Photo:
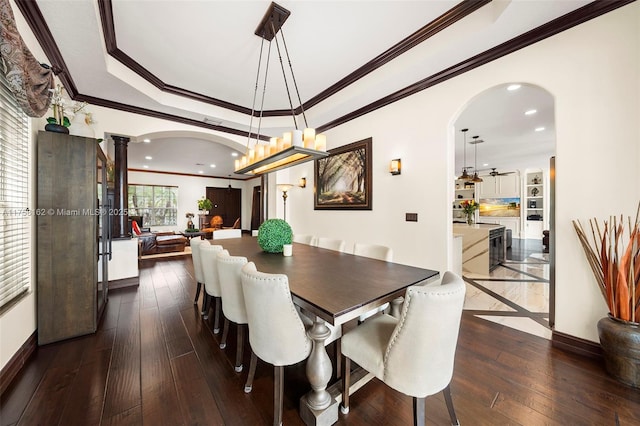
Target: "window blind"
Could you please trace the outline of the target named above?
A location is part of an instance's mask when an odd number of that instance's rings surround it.
[[[3,72],[0,72],[0,309],[22,294],[29,290],[31,279],[31,257],[30,253],[31,233],[31,213],[28,207],[30,194],[29,172],[30,156],[29,144],[30,136],[30,122],[26,114],[22,112],[8,86]]]

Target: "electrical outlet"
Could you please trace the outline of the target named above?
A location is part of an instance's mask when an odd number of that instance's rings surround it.
[[[411,222],[417,222],[418,220],[418,214],[416,213],[406,213],[406,221]]]

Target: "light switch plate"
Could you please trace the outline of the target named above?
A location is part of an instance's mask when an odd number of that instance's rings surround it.
[[[418,220],[418,214],[416,213],[406,213],[406,221],[411,222],[417,222]]]

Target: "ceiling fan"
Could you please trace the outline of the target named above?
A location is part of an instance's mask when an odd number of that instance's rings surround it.
[[[491,176],[502,176],[511,174],[515,173],[514,171],[508,172],[503,172],[501,173],[496,170],[496,168],[491,168],[491,172],[488,174]]]

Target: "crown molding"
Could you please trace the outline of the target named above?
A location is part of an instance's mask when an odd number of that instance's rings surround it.
[[[318,127],[319,132],[328,130],[450,79],[542,40],[631,3],[636,0],[612,0],[610,1],[594,1],[578,9],[439,72]],[[18,6],[48,58],[52,63],[52,67],[73,99],[109,108],[187,124],[236,135],[248,136],[248,132],[223,126],[209,124],[196,120],[81,94],[77,90],[66,64],[35,1],[31,0],[14,0]],[[473,0],[460,3],[441,16],[322,92],[303,104],[304,110],[324,100],[437,33],[490,2],[492,0]],[[151,73],[122,52],[125,65],[137,64],[140,74],[157,87],[165,91],[250,115],[250,109],[165,84]],[[115,41],[111,0],[98,0],[107,50],[118,51]],[[263,111],[263,116],[283,116],[290,115],[290,111],[284,110]],[[267,136],[261,135],[259,139],[268,140]],[[300,113],[301,109],[297,107],[296,114]]]

